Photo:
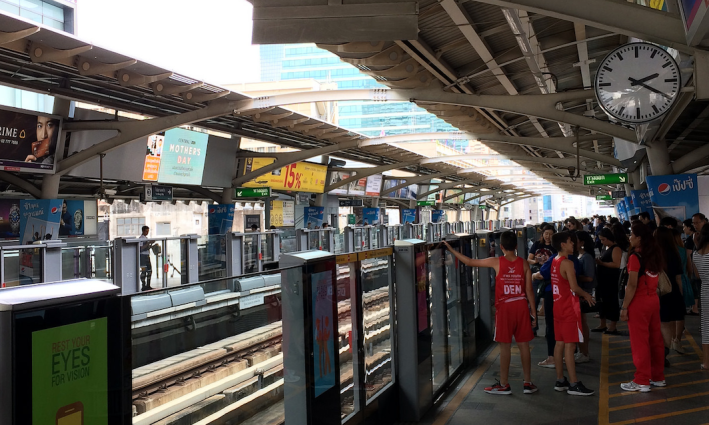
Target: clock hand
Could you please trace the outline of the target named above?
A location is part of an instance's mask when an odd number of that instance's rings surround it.
[[[656,73],[654,74],[638,80],[631,78],[628,79],[632,82],[631,86],[639,85],[642,83],[646,82],[659,76],[659,75],[660,74]]]
[[[668,99],[670,99],[670,96],[652,87],[642,83],[640,83],[636,84],[647,89],[652,92],[659,94]]]

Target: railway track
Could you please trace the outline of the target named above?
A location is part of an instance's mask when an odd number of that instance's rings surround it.
[[[281,346],[283,324],[280,321],[133,369],[133,425],[193,423],[210,424],[214,416],[223,417],[237,418],[240,422],[282,400],[282,380],[283,372]],[[384,288],[364,294],[365,314],[365,346],[377,347],[389,339],[389,293]],[[339,342],[340,358],[343,366],[342,389],[352,385],[353,379],[348,334],[351,329],[351,322],[347,320],[350,312],[350,300],[338,302]],[[376,370],[386,363],[390,363],[390,352],[386,348],[365,358],[368,370]]]

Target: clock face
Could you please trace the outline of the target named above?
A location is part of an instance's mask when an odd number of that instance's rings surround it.
[[[606,56],[600,64],[595,79],[595,92],[600,105],[606,112],[620,121],[632,123],[641,123],[654,120],[668,111],[676,100],[681,86],[680,70],[673,57],[660,47],[647,43],[630,43],[616,49]]]

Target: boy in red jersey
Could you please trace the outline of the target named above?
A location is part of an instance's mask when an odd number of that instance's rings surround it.
[[[576,375],[574,355],[576,344],[583,341],[581,314],[578,296],[587,301],[592,307],[595,303],[593,297],[578,286],[573,262],[567,258],[574,253],[574,244],[568,232],[560,232],[552,236],[552,244],[558,253],[552,262],[551,275],[553,298],[554,331],[556,343],[554,355],[557,378],[554,390],[559,391],[566,391],[570,395],[588,396],[593,395],[595,391],[587,389],[578,379]],[[563,362],[564,356],[571,383],[567,380],[563,373]]]
[[[496,273],[495,298],[496,315],[495,320],[495,340],[500,346],[500,380],[494,385],[483,390],[487,393],[508,395],[512,393],[508,379],[511,359],[511,345],[513,336],[519,348],[524,375],[523,394],[531,394],[539,390],[531,381],[531,357],[529,343],[534,337],[532,328],[536,325],[536,309],[528,306],[535,306],[535,298],[531,278],[531,273],[528,262],[516,255],[517,238],[514,232],[509,231],[502,234],[500,240],[501,250],[505,256],[476,260],[464,256],[445,242],[446,247],[463,263],[471,267],[492,267]],[[534,318],[530,320],[530,310]]]

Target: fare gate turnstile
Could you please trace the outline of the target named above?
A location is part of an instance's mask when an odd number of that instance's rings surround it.
[[[446,235],[444,225],[448,223],[428,223],[428,230],[426,238],[426,242],[440,242],[445,235]]]
[[[414,239],[425,240],[425,235],[424,229],[425,225],[421,223],[406,223],[404,227],[404,232],[403,239]]]
[[[519,226],[514,229],[517,237],[517,255],[522,258],[526,260],[528,256],[527,235],[527,227]]]
[[[298,251],[320,250],[334,253],[335,248],[334,237],[335,228],[317,229],[304,229],[296,229],[296,245]]]
[[[383,232],[382,226],[369,226],[347,226],[344,230],[345,253],[358,252],[383,247],[382,243],[385,236],[381,236],[387,232]]]

